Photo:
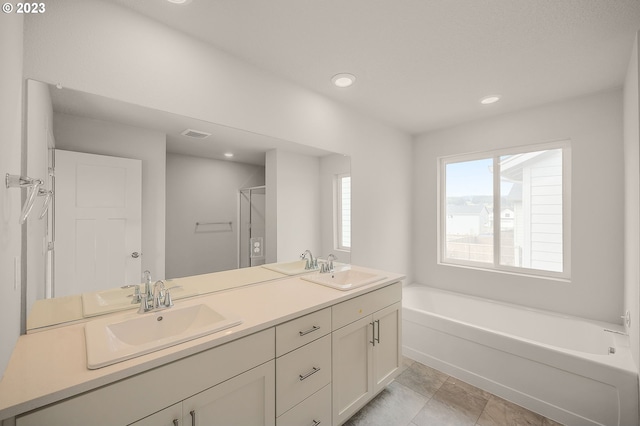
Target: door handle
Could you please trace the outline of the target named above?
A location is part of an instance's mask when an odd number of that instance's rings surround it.
[[[131,257],[135,259],[141,256],[142,254],[138,252],[133,252],[132,254],[131,252]]]

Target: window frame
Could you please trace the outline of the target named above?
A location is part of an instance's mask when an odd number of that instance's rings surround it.
[[[482,270],[570,282],[571,276],[571,149],[571,140],[561,140],[552,142],[518,146],[496,150],[441,156],[437,160],[437,263],[440,265],[469,268]],[[493,181],[493,212],[499,211],[501,197],[500,190],[500,156],[521,154],[562,148],[562,240],[563,268],[562,272],[550,271],[524,267],[500,265],[500,228],[501,214],[493,214],[493,262],[489,263],[451,258],[446,258],[446,168],[447,164],[485,159],[493,159],[494,176]]]
[[[342,216],[343,212],[342,191],[342,183],[344,178],[352,179],[350,173],[335,174],[335,219],[334,246],[335,250],[346,252],[350,252],[352,246],[347,246],[343,245],[343,223]],[[349,232],[351,236],[351,221],[352,211],[350,202],[349,213],[350,220],[349,225]],[[350,189],[351,187],[351,181],[350,183]],[[349,239],[351,242],[351,237]]]

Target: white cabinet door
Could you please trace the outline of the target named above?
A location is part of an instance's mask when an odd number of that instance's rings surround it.
[[[342,423],[357,411],[370,397],[373,390],[372,370],[373,328],[370,315],[332,332],[332,356],[333,424],[337,425]]]
[[[180,421],[182,417],[182,403],[180,402],[158,412],[133,423],[128,426],[180,426],[184,425]]]
[[[206,426],[254,426],[275,425],[275,361],[270,361],[239,375],[183,401],[183,425]]]
[[[401,303],[396,303],[373,314],[373,318],[375,343],[372,350],[373,360],[373,371],[374,393],[376,393],[390,383],[396,376],[399,371],[401,360]]]

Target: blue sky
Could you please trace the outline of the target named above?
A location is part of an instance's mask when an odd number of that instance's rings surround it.
[[[475,195],[492,195],[493,179],[493,174],[489,171],[493,163],[493,159],[485,159],[455,163],[446,164],[446,192],[448,197]]]
[[[493,173],[491,172],[493,164],[493,158],[484,159],[447,164],[446,169],[446,193],[448,197],[471,196],[483,195],[488,196],[493,195]],[[503,196],[507,195],[512,187],[512,183],[508,182],[501,182],[501,191]]]

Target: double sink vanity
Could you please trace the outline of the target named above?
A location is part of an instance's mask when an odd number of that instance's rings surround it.
[[[401,365],[401,275],[343,264],[325,273],[307,270],[304,260],[175,279],[168,282],[175,305],[138,314],[130,298],[131,289],[124,288],[88,295],[66,302],[72,311],[78,309],[88,314],[67,325],[45,327],[19,338],[0,386],[0,420],[5,419],[4,425],[279,425],[341,425],[395,378]]]

